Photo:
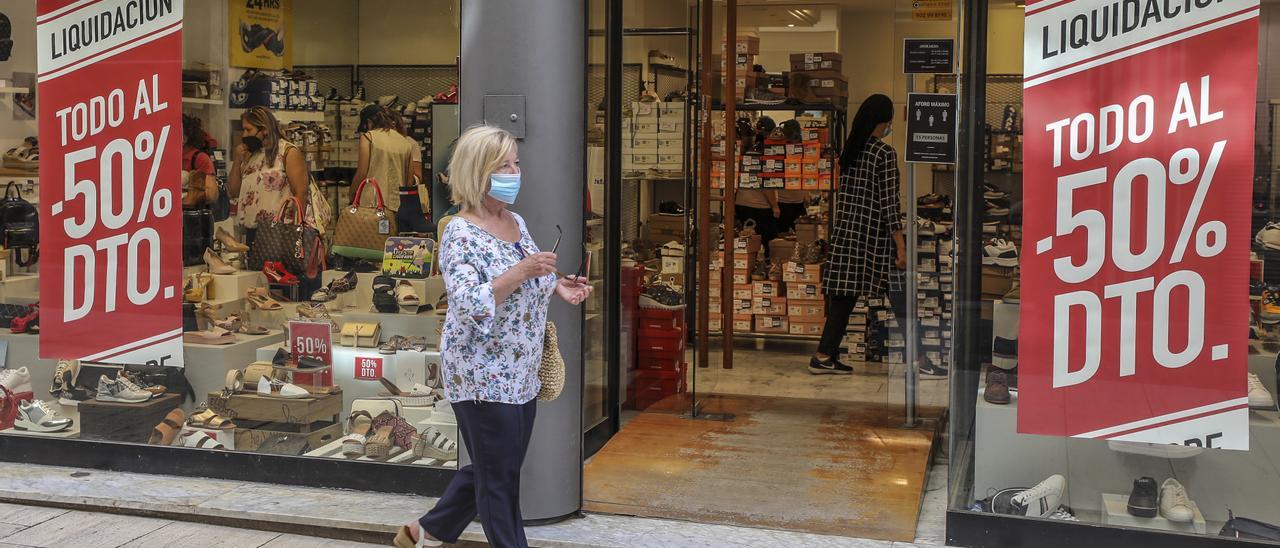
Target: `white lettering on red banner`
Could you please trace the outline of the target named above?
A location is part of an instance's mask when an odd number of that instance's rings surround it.
[[[383,359],[379,357],[364,357],[356,356],[354,367],[354,380],[371,380],[376,381],[383,376]]]
[[[1044,0],[1027,4],[1024,59],[1024,210],[1019,371],[1018,432],[1237,449],[1248,449],[1247,369],[1248,277],[1259,9],[1257,0]]]
[[[37,7],[38,89],[41,144],[40,238],[43,250],[41,273],[41,357],[119,363],[182,365],[182,228],[180,219],[182,2],[178,0],[38,0]]]

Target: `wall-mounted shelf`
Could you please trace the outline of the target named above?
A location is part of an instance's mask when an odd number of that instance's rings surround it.
[[[224,101],[220,99],[211,99],[199,98],[183,97],[182,101],[185,104],[210,105],[220,105],[224,104]]]
[[[38,171],[29,171],[4,167],[0,167],[0,177],[11,178],[31,179],[36,180],[40,179]]]
[[[271,110],[277,120],[284,123],[295,122],[323,122],[326,114],[322,111],[300,111],[278,110]],[[248,109],[234,108],[229,111],[229,118],[233,120],[237,120]]]
[[[30,92],[30,89],[25,87],[0,87],[0,94],[25,94]]]

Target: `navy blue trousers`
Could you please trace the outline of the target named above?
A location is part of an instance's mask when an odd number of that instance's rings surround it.
[[[456,402],[452,404],[462,440],[472,461],[469,465],[460,468],[436,506],[419,520],[421,527],[437,539],[454,544],[470,522],[478,516],[490,545],[501,548],[524,548],[528,546],[523,526],[520,508],[520,472],[529,444],[535,419],[537,401],[533,400],[523,405],[476,401]]]

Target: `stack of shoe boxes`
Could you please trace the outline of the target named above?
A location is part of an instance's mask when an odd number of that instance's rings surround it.
[[[866,361],[868,346],[870,310],[865,299],[859,298],[851,312],[845,335],[842,340],[840,345],[843,356],[850,361]]]
[[[943,354],[943,327],[942,316],[945,303],[941,283],[941,273],[939,269],[939,238],[936,233],[939,228],[932,222],[926,221],[917,225],[917,305],[919,348],[925,358],[941,365]]]
[[[821,336],[825,320],[825,306],[820,282],[796,282],[784,283],[786,288],[787,304],[787,313],[789,321],[789,327],[791,335],[816,336]]]
[[[804,75],[808,80],[812,93],[822,100],[841,106],[848,105],[848,81],[842,70],[842,54],[831,52],[807,53],[791,54],[790,59],[790,69],[792,74]],[[791,81],[795,82],[794,77]]]
[[[363,101],[355,100],[334,101],[326,107],[326,124],[338,129],[330,157],[330,167],[343,168],[356,168],[358,163],[358,135],[359,113],[364,105]]]
[[[709,315],[711,326],[710,331],[721,332],[724,320],[721,311],[721,273],[727,262],[732,282],[731,297],[731,321],[735,332],[751,332],[755,327],[753,309],[753,285],[751,279],[751,274],[755,267],[756,258],[761,246],[761,239],[758,234],[747,237],[739,237],[735,239],[733,252],[727,261],[723,252],[718,252],[711,265],[709,282],[710,294],[710,307]],[[781,332],[786,333],[785,327]]]
[[[419,144],[422,152],[422,168],[425,178],[432,172],[432,110],[431,105],[417,105],[413,111],[407,111],[403,113],[404,121],[410,138]],[[422,182],[429,184],[429,180]]]
[[[261,72],[246,72],[243,76],[234,82],[231,87],[230,107],[235,108],[247,108],[255,106],[262,106],[274,110],[301,111],[324,111],[326,104],[326,99],[318,94],[318,84],[315,79],[284,72],[277,73]]]
[[[762,164],[760,173],[761,187],[768,189],[781,189],[786,188],[786,174],[788,169],[787,144],[786,139],[766,138],[761,156]]]
[[[672,395],[687,391],[687,366],[684,359],[686,333],[683,310],[666,310],[641,308],[637,343],[638,353],[637,367],[630,371],[627,391],[629,407],[642,410]]]
[[[760,53],[760,38],[752,36],[738,36],[736,42],[735,68],[736,92],[736,98],[740,101],[744,99],[746,89],[750,88],[755,89],[759,87],[763,73],[754,72],[757,57]],[[720,101],[724,94],[723,87],[725,83],[725,64],[727,44],[722,41],[720,51],[719,70],[712,75],[714,84],[712,92],[715,101]],[[767,85],[767,79],[763,82]]]
[[[681,102],[632,102],[631,117],[623,119],[623,170],[628,171],[655,170],[669,172],[682,172],[684,156],[683,143],[685,115],[685,104]]]

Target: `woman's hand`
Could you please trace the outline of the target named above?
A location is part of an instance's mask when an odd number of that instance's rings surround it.
[[[247,147],[243,144],[238,144],[234,150],[234,154],[233,161],[238,164],[242,164],[246,161],[250,154]]]
[[[775,205],[772,206],[772,213],[774,218],[780,218],[781,214],[781,211],[779,206],[775,204]]]
[[[897,268],[901,270],[905,270],[907,265],[907,259],[905,251],[900,247],[897,250],[895,264]]]
[[[556,272],[556,255],[549,252],[540,252],[527,256],[513,267],[521,280],[525,280],[545,276]]]
[[[558,280],[556,288],[556,293],[565,301],[573,305],[577,305],[581,303],[589,296],[593,289],[586,277],[568,276]]]

